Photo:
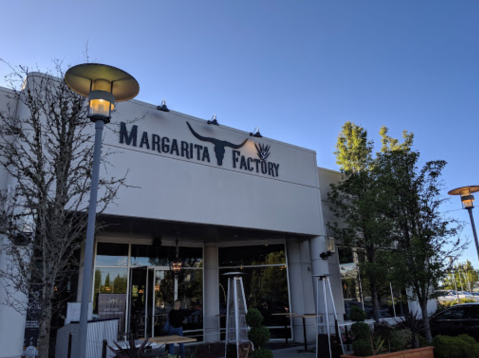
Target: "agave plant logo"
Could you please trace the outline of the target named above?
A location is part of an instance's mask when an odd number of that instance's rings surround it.
[[[270,147],[269,145],[259,144],[257,145],[255,142],[255,148],[256,146],[258,156],[262,161],[266,161],[270,154],[269,149],[270,151]]]

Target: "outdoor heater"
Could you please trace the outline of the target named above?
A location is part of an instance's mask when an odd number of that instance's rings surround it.
[[[102,135],[104,124],[110,122],[111,114],[116,102],[126,101],[134,98],[139,92],[139,84],[131,75],[117,68],[102,64],[88,63],[72,67],[65,73],[65,82],[71,90],[89,99],[88,118],[95,123],[95,140],[94,145],[90,195],[88,216],[82,289],[79,335],[77,357],[86,358],[87,338],[88,306],[92,284],[93,255],[96,212],[100,164]]]
[[[449,195],[460,195],[463,208],[468,210],[471,222],[478,258],[479,260],[479,244],[477,236],[475,224],[472,211],[474,207],[474,196],[471,194],[479,191],[479,185],[473,185],[469,186],[466,186],[454,189],[448,192]]]

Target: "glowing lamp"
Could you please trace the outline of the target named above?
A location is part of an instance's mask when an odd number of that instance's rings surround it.
[[[174,273],[178,273],[181,269],[182,265],[182,261],[180,259],[176,258],[170,262],[170,268]]]
[[[474,197],[472,193],[479,191],[479,186],[466,186],[455,189],[454,189],[448,192],[449,195],[460,195],[461,199],[461,202],[464,209],[470,209],[474,208]]]
[[[126,101],[135,97],[139,92],[139,84],[133,77],[124,71],[108,65],[90,63],[79,65],[72,67],[66,72],[65,77],[66,84],[75,92],[83,96],[88,98],[89,104],[88,116],[92,121],[101,120],[108,124],[111,117],[111,111],[114,109],[116,102]]]

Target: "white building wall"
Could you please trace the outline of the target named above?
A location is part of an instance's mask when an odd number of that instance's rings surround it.
[[[11,307],[8,303],[9,300],[16,299],[22,302],[26,302],[26,297],[18,293],[12,295],[11,289],[7,293],[8,284],[7,280],[0,282],[0,358],[9,357],[20,357],[22,353],[23,341],[25,326],[25,315]],[[10,105],[10,109],[14,114],[17,106],[12,100],[7,97],[13,92],[4,88],[0,88],[0,110],[4,111],[8,111],[7,103]],[[0,236],[0,270],[6,270],[10,263],[9,257],[5,253],[4,245],[9,243],[5,237]],[[7,171],[2,167],[0,167],[0,190],[6,190],[12,183]]]

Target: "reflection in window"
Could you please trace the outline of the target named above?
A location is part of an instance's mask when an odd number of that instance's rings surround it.
[[[219,248],[219,266],[230,266],[265,265],[286,263],[284,248],[284,245],[278,245],[244,246],[240,247],[229,247]]]
[[[185,335],[191,335],[186,331],[203,330],[203,270],[187,269],[182,269],[178,274],[178,298],[181,302],[181,307],[187,317],[186,319],[187,323],[184,327]],[[154,291],[155,313],[154,325],[155,329],[155,336],[161,335],[163,326],[167,319],[169,311],[173,308],[174,298],[175,274],[170,271],[164,271],[156,271]]]
[[[131,245],[131,257],[130,261],[132,266],[169,266],[170,261],[176,257],[176,247],[172,246],[161,246],[139,245]],[[203,256],[202,248],[192,247],[179,247],[179,256],[182,260],[182,267],[202,267],[202,254]]]
[[[141,245],[131,245],[131,256],[130,260],[132,266],[168,266],[168,247],[159,246]]]
[[[96,266],[128,266],[128,244],[97,243]]]
[[[127,284],[127,268],[96,268],[95,272],[94,289],[93,312],[99,316],[99,318],[119,318],[119,335],[123,335],[125,321]]]
[[[361,276],[359,267],[361,262],[364,262],[364,256],[355,250],[347,247],[340,247],[338,250],[340,264],[341,282],[343,294],[345,310],[345,320],[350,320],[350,315],[351,307],[357,306],[365,310],[368,319],[373,318],[373,303],[370,288],[369,280],[363,276]],[[400,291],[395,289],[388,281],[378,287],[379,318],[402,316],[404,315],[404,307],[407,303],[407,299],[404,290]]]
[[[285,331],[284,327],[285,321],[290,320],[282,316],[272,315],[275,313],[290,313],[287,274],[287,267],[285,263],[284,245],[271,245],[267,246],[255,246],[227,248],[219,248],[220,266],[231,266],[234,262],[238,267],[223,268],[219,270],[220,285],[219,295],[220,305],[220,314],[226,314],[227,306],[228,284],[228,277],[223,275],[226,273],[240,271],[245,274],[242,277],[246,301],[248,308],[256,308],[260,310],[264,317],[263,325],[271,327],[278,327],[270,329],[271,334],[271,338],[285,338],[285,335],[291,336],[290,330]],[[225,329],[226,321],[223,317],[220,321],[221,328]],[[247,264],[250,265],[262,265],[259,267],[254,267],[242,266]],[[254,254],[256,250],[260,251],[258,255]]]

